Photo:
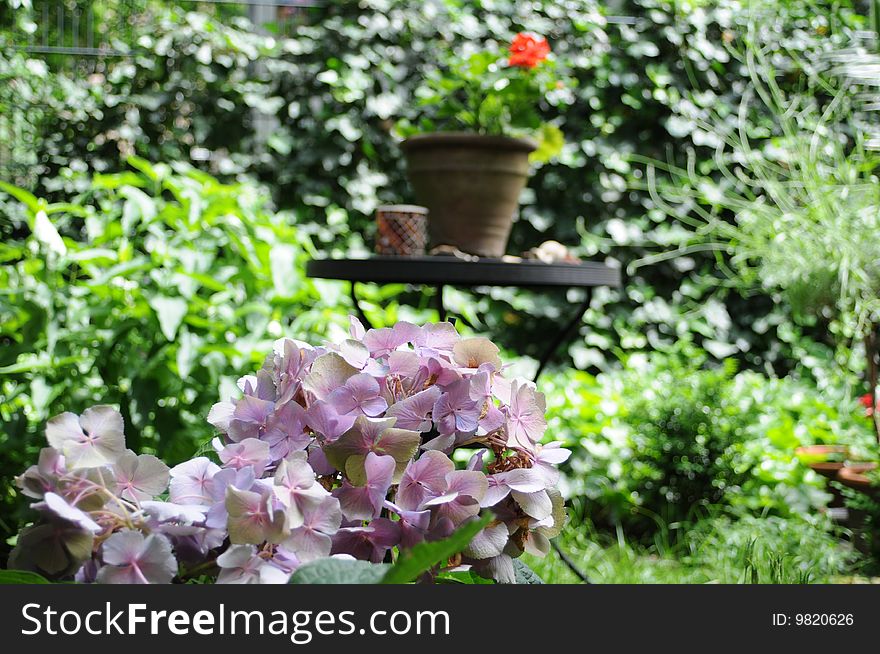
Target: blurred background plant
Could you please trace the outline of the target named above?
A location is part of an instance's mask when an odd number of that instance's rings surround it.
[[[15,70],[10,115],[32,126],[27,158],[6,158],[2,163],[25,162],[3,178],[50,198],[68,190],[70,171],[113,172],[130,153],[151,161],[184,161],[226,180],[247,176],[267,183],[278,208],[293,211],[302,223],[326,224],[330,216],[349,225],[351,234],[371,234],[371,213],[378,204],[410,199],[393,130],[400,121],[435,120],[440,107],[415,103],[421,81],[437,73],[447,52],[463,58],[478,49],[504,48],[520,30],[544,34],[552,42],[556,64],[574,80],[557,94],[565,113],[549,103],[539,107],[541,121],[555,120],[566,142],[558,159],[535,172],[514,230],[511,251],[520,252],[550,238],[571,246],[576,254],[622,265],[676,245],[689,236],[639,184],[645,170],[630,159],[634,153],[659,160],[693,151],[704,175],[713,175],[716,134],[699,120],[715,109],[733,116],[749,80],[735,54],[750,23],[762,23],[765,47],[788,73],[778,82],[787,89],[801,88],[800,67],[846,45],[865,21],[849,2],[817,6],[804,0],[763,3],[679,3],[666,0],[627,0],[608,5],[592,1],[518,3],[511,0],[486,2],[374,0],[346,3],[309,3],[280,9],[262,30],[250,25],[237,3],[109,2],[93,18],[114,28],[105,48],[113,54],[93,58],[35,54],[18,46],[40,36],[43,6],[52,17],[61,0],[41,0],[33,10],[32,27],[3,0],[3,56]],[[747,365],[783,373],[830,344],[825,330],[792,324],[789,308],[764,295],[746,296],[719,272],[713,253],[698,252],[634,272],[623,289],[597,292],[579,338],[568,350],[577,368],[597,370],[613,366],[619,352],[672,348],[678,340],[691,340],[719,358],[737,356]],[[464,320],[521,354],[536,355],[537,336],[556,324],[571,299],[563,293],[538,295],[498,288],[484,297],[450,293],[450,308]],[[760,126],[771,118],[758,107],[747,119]],[[339,237],[332,246],[357,249],[360,241]],[[112,6],[131,12],[121,30]]]
[[[853,60],[837,51],[802,65],[801,88],[785,91],[779,82],[792,72],[781,66],[765,43],[762,26],[753,23],[743,37],[742,63],[750,82],[733,117],[725,109],[711,112],[699,121],[707,129],[715,129],[718,141],[711,169],[700,165],[692,151],[688,165],[679,166],[647,160],[645,187],[667,214],[691,231],[691,238],[675,248],[634,263],[634,267],[687,255],[695,249],[718,252],[719,265],[744,292],[778,293],[792,309],[792,317],[802,325],[827,329],[846,372],[863,370],[869,391],[873,393],[878,381],[877,327],[880,314],[880,262],[871,236],[880,228],[880,187],[876,173],[880,158],[871,148],[870,104],[866,104],[854,76],[867,84],[870,68],[853,68]],[[751,122],[757,104],[772,120],[757,126]],[[842,68],[829,68],[831,62],[845,60]]]

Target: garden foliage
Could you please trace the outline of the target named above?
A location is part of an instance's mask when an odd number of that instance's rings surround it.
[[[567,465],[566,495],[577,498],[578,516],[592,520],[597,527],[614,530],[619,525],[634,539],[651,539],[658,531],[673,542],[678,534],[701,519],[722,510],[731,515],[798,517],[811,522],[827,500],[822,481],[799,462],[793,451],[801,445],[844,442],[864,451],[871,449],[871,427],[855,399],[831,392],[818,392],[812,385],[790,380],[773,380],[749,371],[737,373],[732,361],[717,369],[700,369],[700,356],[692,351],[686,363],[677,358],[630,359],[624,371],[591,377],[583,372],[562,380],[552,389],[548,387],[550,426],[575,454]]]
[[[862,22],[849,1],[819,7],[801,0],[762,3],[623,0],[612,11],[595,1],[378,0],[332,3],[286,13],[264,34],[224,7],[143,1],[129,31],[107,40],[120,55],[75,61],[24,54],[16,45],[35,24],[25,5],[0,0],[0,172],[0,323],[0,526],[7,546],[29,514],[9,481],[39,454],[43,424],[59,411],[80,414],[103,402],[119,408],[128,448],[174,465],[191,458],[213,433],[204,420],[218,394],[229,397],[240,371],[255,368],[280,336],[312,340],[338,333],[349,306],[341,285],[305,279],[304,261],[320,253],[364,253],[376,204],[410,199],[398,145],[404,125],[443,118],[418,80],[438,78],[440,50],[466,58],[487,47],[503,48],[521,30],[547,35],[556,64],[572,77],[539,106],[539,119],[561,131],[565,145],[557,157],[536,169],[511,238],[514,252],[557,238],[582,256],[625,268],[624,289],[598,289],[569,355],[578,369],[613,369],[618,358],[627,361],[623,372],[545,376],[553,431],[574,449],[565,484],[581,517],[642,540],[673,531],[712,511],[805,520],[826,500],[818,480],[790,455],[799,444],[862,440],[866,426],[850,413],[852,399],[799,381],[767,379],[757,373],[680,364],[674,348],[693,342],[709,354],[699,364],[735,357],[747,369],[781,373],[802,367],[824,380],[830,338],[821,314],[806,329],[791,320],[791,310],[769,294],[744,297],[723,273],[728,255],[693,246],[692,234],[676,222],[718,189],[743,198],[736,178],[725,177],[715,153],[731,129],[764,138],[773,131],[773,111],[739,102],[752,80],[743,58],[745,35],[758,40],[785,94],[810,94],[805,83]],[[447,288],[451,311],[513,352],[535,355],[577,297],[499,289],[472,300]],[[673,209],[650,191],[643,160],[683,164],[701,187]],[[389,325],[398,320],[397,287],[365,290],[367,312]],[[73,572],[89,557],[104,566],[104,554],[94,542],[58,574]],[[52,520],[71,521],[69,507],[52,498],[41,510]],[[125,536],[132,548],[165,550],[160,538]],[[241,543],[224,561],[241,562],[261,543]],[[688,248],[670,261],[650,257],[680,247]],[[103,3],[95,19],[109,21],[111,3]],[[495,572],[509,579],[512,568],[505,559]],[[674,353],[644,362],[642,351]],[[731,211],[721,207],[712,218],[727,222]],[[779,570],[755,573],[772,580]],[[793,574],[807,574],[800,559]]]
[[[13,515],[16,501],[8,484],[24,462],[34,457],[40,445],[37,435],[48,417],[64,410],[79,413],[96,402],[115,404],[125,418],[128,447],[157,455],[173,464],[189,457],[212,433],[203,420],[218,393],[232,389],[238,372],[260,362],[282,332],[309,337],[326,334],[329,323],[342,321],[339,293],[330,288],[323,293],[304,274],[304,263],[314,248],[308,228],[297,226],[289,214],[269,211],[267,193],[252,185],[224,184],[184,164],[152,164],[132,158],[130,171],[80,180],[83,190],[62,203],[51,203],[20,190],[3,187],[22,202],[6,213],[23,238],[5,239],[0,246],[0,339],[0,414],[4,423],[0,439],[3,523],[8,538],[20,516]]]
[[[133,21],[129,42],[112,41],[130,55],[51,68],[8,50],[1,59],[9,106],[34,119],[31,161],[14,181],[59,191],[71,170],[118,171],[121,158],[133,153],[151,161],[189,161],[218,176],[252,175],[270,183],[278,206],[295,211],[300,220],[319,224],[338,219],[360,233],[378,202],[409,200],[394,125],[431,114],[419,101],[418,80],[432,77],[440,65],[436,53],[451,50],[464,56],[496,43],[500,49],[523,29],[547,36],[558,64],[570,72],[574,82],[559,91],[557,104],[543,103],[540,118],[560,128],[566,145],[558,159],[536,170],[512,236],[514,252],[554,237],[582,255],[623,265],[677,245],[685,236],[646,191],[637,190],[645,170],[631,161],[631,155],[679,162],[690,151],[700,175],[716,174],[712,156],[718,137],[702,123],[713,112],[733,122],[748,76],[739,57],[749,25],[759,24],[763,47],[776,63],[785,89],[802,89],[802,68],[849,40],[848,29],[861,23],[847,2],[818,7],[809,2],[687,4],[660,0],[626,0],[609,10],[600,3],[569,0],[560,2],[363,0],[322,5],[282,16],[283,30],[264,36],[227,13],[192,12],[162,3],[145,3],[147,16]],[[569,350],[577,367],[604,366],[614,350],[664,349],[679,339],[694,340],[718,357],[738,355],[755,364],[768,361],[786,370],[786,353],[800,355],[799,332],[768,298],[744,298],[719,283],[715,259],[697,251],[676,261],[638,269],[628,278],[625,290],[597,293],[581,340]],[[534,354],[535,335],[552,326],[565,311],[564,299],[500,291],[471,304],[453,297],[454,310],[516,352]],[[21,39],[24,28],[12,28],[6,36],[7,47]],[[767,114],[759,112],[746,120],[760,130]],[[346,248],[344,232],[337,243]]]

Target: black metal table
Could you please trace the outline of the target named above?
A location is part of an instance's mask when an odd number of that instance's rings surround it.
[[[306,266],[307,277],[349,281],[352,300],[360,318],[367,326],[371,326],[359,304],[356,291],[356,283],[398,283],[432,285],[437,288],[437,306],[441,320],[447,319],[443,299],[443,289],[445,285],[464,287],[495,286],[509,286],[525,288],[541,288],[556,287],[585,289],[587,295],[572,317],[545,349],[533,380],[536,381],[560,345],[570,338],[579,325],[590,304],[593,288],[600,286],[619,286],[621,281],[620,270],[598,262],[562,263],[546,263],[535,261],[508,262],[500,259],[482,258],[471,261],[448,256],[398,257],[375,256],[367,258],[322,259],[310,261]]]

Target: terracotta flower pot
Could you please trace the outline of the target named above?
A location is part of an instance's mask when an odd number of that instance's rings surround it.
[[[837,480],[848,487],[862,492],[869,493],[874,492],[871,480],[865,473],[877,468],[878,463],[850,463],[843,466],[837,473]]]
[[[530,170],[528,156],[538,147],[534,140],[454,132],[439,132],[411,137],[401,144],[406,160],[408,177],[418,203],[429,208],[428,228],[431,245],[452,245],[465,252],[482,256],[499,257],[504,254],[521,193],[527,182]]]
[[[842,445],[813,445],[811,446],[800,447],[795,450],[796,455],[803,460],[812,469],[816,472],[831,479],[836,479],[840,470],[844,467],[846,458],[849,456],[849,447]],[[840,459],[837,461],[828,460],[833,458]]]

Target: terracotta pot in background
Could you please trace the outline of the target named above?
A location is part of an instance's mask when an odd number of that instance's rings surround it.
[[[844,445],[814,445],[796,448],[795,452],[798,457],[806,459],[805,463],[816,472],[830,479],[836,479],[840,470],[844,467],[846,458],[849,456],[849,448]],[[841,459],[838,461],[828,461],[827,459],[832,457]]]
[[[407,174],[417,201],[429,209],[428,227],[431,246],[451,245],[466,253],[495,257],[504,256],[514,216],[518,207],[519,197],[526,184],[530,170],[528,156],[538,146],[533,140],[455,132],[439,132],[411,137],[401,144],[407,163]]]
[[[871,493],[875,492],[871,480],[865,473],[877,468],[878,464],[865,462],[866,463],[849,463],[843,466],[837,473],[837,480],[841,483],[850,488],[866,493]]]

